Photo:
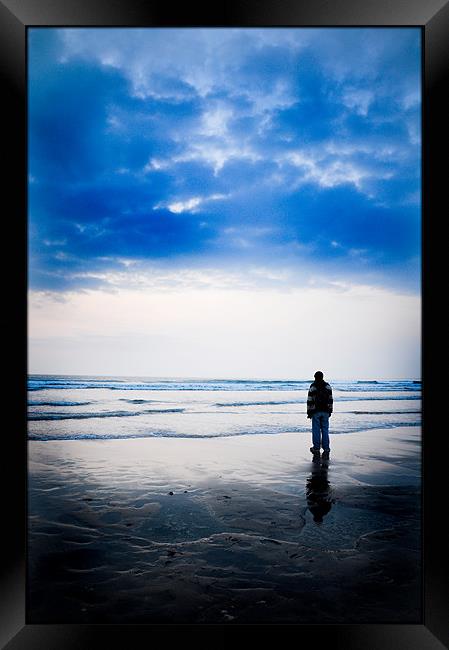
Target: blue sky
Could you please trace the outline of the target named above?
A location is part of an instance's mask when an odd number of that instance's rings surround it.
[[[39,334],[39,372],[48,369],[43,361],[75,320],[74,302],[94,294],[98,304],[107,295],[120,296],[123,311],[134,304],[134,298],[163,291],[219,290],[258,292],[261,301],[254,310],[262,315],[274,299],[263,292],[307,291],[318,287],[346,295],[345,318],[369,326],[352,307],[361,299],[356,286],[376,303],[378,313],[393,295],[420,297],[421,147],[420,29],[29,29],[29,288],[37,302],[31,304],[32,338],[35,324]],[[54,357],[50,369],[85,371],[93,352],[82,355],[82,323],[62,345],[67,366]],[[404,374],[417,373],[418,325],[413,339],[402,351]],[[90,322],[89,336],[101,336],[101,316],[76,302],[76,316]],[[115,323],[114,342],[138,333],[129,325]],[[403,326],[410,327],[410,306],[396,314],[397,337]],[[166,324],[175,317],[181,324],[188,316],[177,313],[175,303],[164,311]],[[103,367],[103,371],[136,373],[136,366]],[[188,373],[193,362],[173,365],[170,372]],[[215,300],[203,292],[201,316]],[[386,332],[378,348],[395,350]],[[229,314],[241,308],[237,294],[228,306]],[[50,337],[49,313],[60,324]],[[55,305],[66,304],[65,314],[55,315]],[[234,340],[241,354],[248,339]],[[286,319],[294,307],[283,303]],[[251,376],[251,363],[240,370]],[[155,370],[165,375],[163,361]],[[270,366],[258,371],[268,377]]]
[[[31,29],[29,33],[29,176],[30,286],[41,289],[63,290],[105,284],[104,273],[126,268],[125,261],[141,266],[246,269],[256,265],[289,267],[296,281],[303,284],[316,269],[338,279],[363,279],[379,285],[417,287],[420,270],[420,39],[419,29],[146,29]]]

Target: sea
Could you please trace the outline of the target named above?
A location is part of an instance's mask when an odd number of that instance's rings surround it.
[[[146,438],[162,437],[171,438],[208,438],[296,433],[310,433],[311,426],[306,414],[307,395],[311,380],[211,379],[45,375],[28,375],[28,438],[35,441]],[[412,379],[396,380],[329,380],[333,390],[334,412],[330,420],[330,431],[332,435],[408,426],[415,427],[421,425],[421,381]]]

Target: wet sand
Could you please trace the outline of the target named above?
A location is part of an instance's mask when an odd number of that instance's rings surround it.
[[[417,623],[421,621],[420,475],[420,427],[405,427],[332,436],[330,459],[312,458],[308,434],[261,435],[208,439],[156,438],[152,439],[29,441],[29,566],[28,623],[353,623]]]

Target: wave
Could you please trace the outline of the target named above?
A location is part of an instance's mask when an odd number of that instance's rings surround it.
[[[287,430],[268,430],[236,431],[220,433],[212,433],[201,435],[174,432],[170,431],[155,431],[123,435],[111,433],[107,434],[88,433],[84,434],[71,434],[31,433],[28,437],[30,441],[37,441],[42,442],[46,441],[79,440],[116,440],[139,439],[161,438],[182,439],[194,439],[196,440],[261,435],[274,435],[304,433],[310,435],[310,426],[305,426]],[[411,427],[420,426],[420,423],[401,422],[399,423],[389,423],[360,426],[348,427],[344,430],[338,431],[332,431],[332,435],[341,435],[358,432],[361,433],[375,429],[391,429],[399,427]]]
[[[298,404],[304,404],[304,400],[287,400],[285,401],[253,401],[231,402],[226,403],[224,402],[215,403],[214,406],[221,407],[228,407],[250,406],[269,405],[273,405]]]
[[[332,384],[333,389],[339,392],[352,392],[356,393],[367,392],[404,392],[406,391],[421,392],[421,388],[420,388],[415,385],[387,386],[378,384],[375,387],[371,388],[366,384],[360,385],[355,384],[354,386],[346,387],[342,387],[335,384]]]
[[[421,395],[405,395],[403,396],[374,396],[368,397],[360,396],[346,397],[342,397],[334,398],[334,404],[337,400],[338,402],[359,401],[399,401],[404,400],[408,401],[415,400],[421,400]]]
[[[273,383],[265,384],[243,383],[226,383],[188,384],[184,383],[176,384],[131,384],[109,385],[98,383],[70,383],[58,384],[48,383],[36,385],[30,383],[27,389],[31,392],[46,390],[62,390],[75,389],[79,390],[106,389],[113,391],[117,390],[124,391],[138,390],[159,391],[239,391],[245,390],[250,391],[291,390],[306,390],[310,384],[303,385],[279,383],[279,385],[273,386]]]
[[[399,411],[399,410],[394,411],[390,410],[388,411],[341,411],[336,413],[346,413],[358,415],[382,415],[399,414],[403,415],[408,414],[421,414],[421,410],[403,410]]]
[[[28,401],[28,405],[31,406],[80,406],[89,405],[93,402],[86,401],[82,402],[64,401]]]
[[[188,412],[186,408],[181,407],[177,408],[147,409],[137,411],[103,411],[81,412],[28,412],[28,421],[47,421],[107,418],[134,417],[143,415],[162,414],[184,413]],[[274,406],[294,404],[304,406],[304,401],[261,401],[259,402],[243,402],[215,403],[213,406],[220,408],[236,408],[248,406]],[[348,413],[358,415],[382,415],[407,413],[420,414],[421,410],[385,410],[373,411],[351,410],[349,411],[336,411],[335,414]],[[46,405],[59,406],[90,404],[90,402],[83,403],[57,402],[30,402],[29,405],[36,406]],[[350,399],[338,400],[347,402],[356,401],[365,401],[362,397]],[[134,403],[139,403],[151,402],[151,400],[128,400]],[[409,399],[404,397],[398,397],[396,398],[391,398],[391,401]],[[385,398],[366,398],[367,401],[372,400],[382,400]],[[198,415],[204,411],[193,411],[193,414]],[[205,412],[213,414],[214,410]],[[276,413],[270,409],[269,413]],[[230,411],[230,413],[235,413],[235,411]]]
[[[222,408],[223,407],[259,406],[271,406],[295,404],[299,404],[303,405],[306,403],[304,399],[300,400],[270,401],[252,401],[222,402],[215,403],[214,406]],[[421,396],[408,396],[396,396],[384,397],[386,396],[372,397],[357,396],[351,397],[345,397],[334,399],[334,402],[369,401],[383,401],[420,400]]]
[[[120,401],[123,401],[128,403],[137,404],[152,403],[156,403],[159,401],[157,400],[137,399],[132,399],[120,398]]]
[[[79,419],[105,418],[128,417],[138,416],[148,414],[182,413],[185,409],[180,408],[178,409],[149,409],[144,411],[134,412],[126,411],[104,412],[80,413],[32,413],[28,415],[28,421],[47,421],[56,420]]]
[[[102,389],[115,390],[189,391],[306,391],[311,384],[311,380],[289,380],[217,379],[202,380],[198,379],[152,379],[122,378],[49,376],[29,375],[28,380],[28,387],[30,391],[48,390],[86,389]],[[415,380],[387,381],[374,380],[344,381],[330,381],[334,389],[345,392],[392,391],[420,391],[420,381]]]

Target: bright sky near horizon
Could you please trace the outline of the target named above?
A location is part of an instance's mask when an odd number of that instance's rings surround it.
[[[420,378],[421,265],[421,56],[419,28],[112,29],[30,28],[29,33],[29,371],[33,373],[210,377],[307,378],[320,366],[329,378]]]

